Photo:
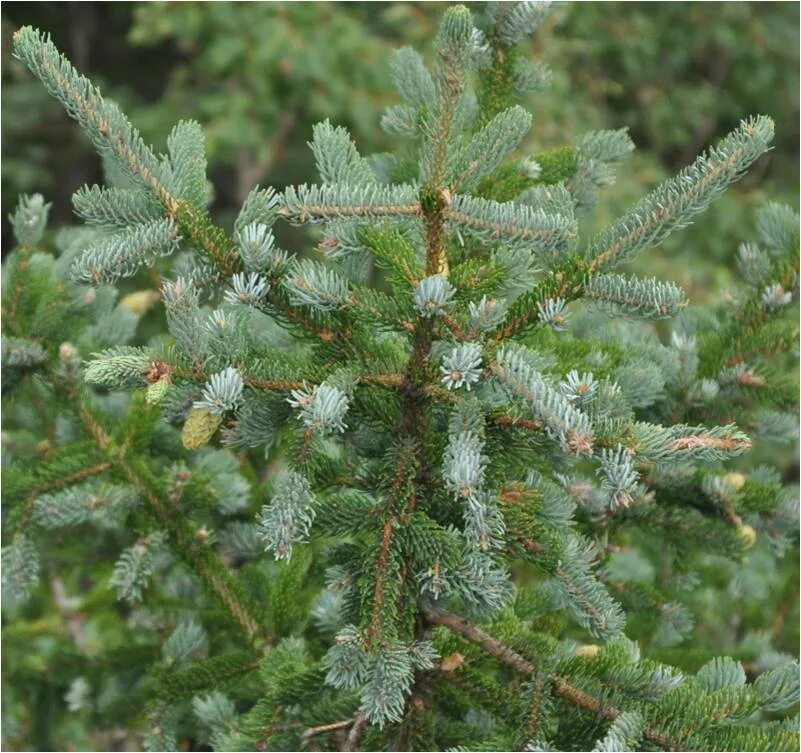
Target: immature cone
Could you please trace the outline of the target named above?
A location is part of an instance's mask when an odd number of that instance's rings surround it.
[[[158,405],[162,403],[168,392],[171,384],[170,376],[164,376],[148,386],[146,393],[146,401],[152,405]]]
[[[576,656],[589,659],[595,657],[599,653],[600,649],[599,645],[591,644],[583,645],[578,647],[575,651]]]
[[[131,293],[122,298],[119,305],[140,316],[144,314],[160,300],[160,293],[154,290],[144,290]]]
[[[206,445],[219,427],[223,419],[222,415],[216,415],[211,413],[208,409],[202,408],[193,408],[188,415],[182,431],[182,439],[184,447],[191,450],[200,448]]]
[[[446,672],[456,671],[464,662],[464,656],[458,651],[443,658],[440,665],[441,671]]]
[[[747,524],[738,525],[738,533],[745,544],[746,549],[749,549],[754,546],[757,536],[755,529],[751,526]]]
[[[725,481],[731,484],[735,491],[739,491],[743,486],[747,478],[741,473],[736,472],[732,472],[725,475],[724,478]]]

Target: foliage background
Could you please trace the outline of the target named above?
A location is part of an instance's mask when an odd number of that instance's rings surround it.
[[[307,146],[313,123],[326,117],[349,128],[362,154],[388,146],[378,124],[382,108],[394,100],[388,69],[389,50],[407,44],[426,50],[444,6],[436,3],[4,3],[2,12],[2,201],[6,215],[21,192],[39,192],[53,202],[51,228],[71,221],[71,193],[82,184],[102,181],[99,162],[86,139],[38,83],[10,55],[11,34],[24,23],[47,29],[67,56],[121,105],[148,141],[162,147],[172,124],[181,117],[199,119],[206,133],[212,183],[216,189],[213,211],[223,221],[231,218],[254,183],[282,186],[313,180],[313,163]],[[740,241],[752,239],[754,210],[770,199],[798,207],[799,83],[799,6],[795,3],[609,3],[573,3],[557,8],[531,43],[531,53],[553,69],[553,85],[527,102],[535,117],[527,146],[532,152],[569,142],[586,130],[627,126],[638,148],[615,187],[606,193],[587,224],[598,227],[733,127],[747,114],[765,113],[776,120],[775,149],[692,226],[637,262],[637,271],[680,283],[695,303],[717,298],[732,283],[735,253]],[[798,646],[797,551],[784,558],[784,570],[755,578],[759,557],[722,600],[716,590],[729,579],[720,562],[710,562],[708,578],[695,595],[697,625],[692,644],[683,644],[669,660],[692,667],[694,650],[724,652],[754,626],[764,630],[767,614],[774,615],[770,635],[776,648],[795,654]],[[789,482],[798,478],[797,447],[770,458]],[[291,252],[313,247],[304,230],[281,228],[279,242]],[[164,327],[158,306],[140,324],[141,341]],[[62,690],[54,688],[44,716],[63,713]],[[82,738],[62,729],[49,742],[57,747]],[[3,223],[3,248],[9,247],[10,231]],[[131,290],[143,287],[136,279],[128,283]]]

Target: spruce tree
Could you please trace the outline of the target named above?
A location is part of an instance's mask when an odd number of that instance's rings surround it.
[[[157,155],[117,106],[72,67],[43,33],[26,26],[14,38],[15,53],[78,122],[102,157],[108,184],[78,189],[72,204],[85,226],[60,232],[54,257],[44,236],[48,206],[41,196],[23,197],[11,220],[18,246],[4,264],[3,373],[11,424],[4,481],[3,581],[7,644],[24,653],[39,639],[70,707],[104,730],[123,723],[146,749],[288,750],[797,750],[798,665],[769,644],[737,647],[738,658],[703,656],[689,672],[659,658],[694,631],[686,601],[708,556],[743,567],[753,552],[779,558],[794,541],[798,496],[773,469],[744,461],[755,442],[795,439],[793,357],[798,276],[798,217],[791,208],[769,203],[755,220],[759,240],[740,247],[743,289],[712,307],[695,307],[677,285],[618,270],[693,220],[771,146],[773,122],[753,116],[594,237],[580,237],[580,222],[633,146],[625,130],[587,132],[573,144],[521,157],[516,151],[533,124],[517,96],[546,84],[548,69],[521,56],[518,44],[542,24],[546,3],[490,3],[474,15],[462,5],[444,11],[432,67],[408,47],[390,61],[401,102],[387,109],[380,125],[399,140],[397,152],[363,157],[345,130],[325,120],[310,135],[320,182],[276,190],[254,186],[229,233],[211,218],[202,129],[181,120]],[[6,736],[45,741],[47,731],[25,729],[26,714],[50,701],[30,660],[9,665]],[[275,223],[322,226],[317,252],[298,255],[279,248]],[[43,579],[72,633],[64,635],[27,617],[45,597]],[[132,345],[139,315],[163,301],[168,332]],[[163,283],[118,299],[117,282],[146,268]]]

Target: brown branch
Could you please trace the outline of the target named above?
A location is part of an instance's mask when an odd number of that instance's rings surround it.
[[[62,487],[82,480],[89,477],[100,474],[111,468],[111,463],[107,462],[103,462],[41,485],[32,490],[31,496],[38,496],[53,489]]]
[[[543,428],[543,422],[504,415],[495,415],[490,417],[492,422],[499,426],[510,427],[517,427],[533,431],[537,431]]]
[[[354,718],[353,723],[342,750],[348,752],[355,750],[360,736],[366,725],[366,713],[360,710]]]
[[[478,645],[504,663],[513,668],[522,674],[529,675],[533,674],[536,670],[535,666],[523,657],[484,631],[455,614],[441,610],[426,610],[424,613],[425,617],[430,623],[443,626],[472,643]]]
[[[354,719],[348,719],[336,722],[309,728],[303,731],[301,737],[304,741],[314,736],[328,732],[351,727],[354,723]]]
[[[468,338],[464,331],[457,321],[447,314],[443,314],[440,318],[441,322],[447,327],[458,340],[464,341]]]
[[[389,558],[389,552],[392,540],[393,528],[393,520],[389,519],[385,523],[383,528],[381,545],[376,568],[377,574],[373,598],[373,614],[370,627],[370,634],[373,639],[380,638],[380,621],[387,575],[387,569]]]
[[[464,639],[479,646],[506,665],[525,675],[533,675],[536,671],[535,665],[497,639],[455,614],[441,610],[426,610],[423,615],[432,624],[446,627]],[[621,713],[617,708],[596,698],[588,693],[572,685],[561,676],[550,676],[555,694],[579,707],[593,712],[609,720],[615,720]],[[650,727],[646,727],[642,736],[665,750],[681,750],[674,741]]]

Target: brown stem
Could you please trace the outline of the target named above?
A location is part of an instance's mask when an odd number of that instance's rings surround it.
[[[360,736],[366,725],[366,716],[365,712],[360,710],[354,717],[353,723],[342,750],[348,752],[355,750]]]
[[[446,627],[466,640],[477,645],[508,666],[525,675],[533,675],[536,671],[535,665],[497,639],[455,614],[442,610],[426,610],[425,618],[432,624]],[[609,720],[615,720],[621,712],[610,704],[601,701],[584,691],[572,685],[560,676],[551,676],[551,680],[555,694],[579,707],[593,712]],[[652,728],[646,727],[643,734],[645,738],[666,750],[681,750],[675,742]]]
[[[354,724],[354,719],[347,719],[340,721],[308,728],[303,732],[301,736],[304,741],[316,735],[350,727]]]

